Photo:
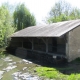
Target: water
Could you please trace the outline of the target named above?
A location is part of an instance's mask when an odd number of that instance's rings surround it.
[[[9,54],[10,55],[8,55],[4,57],[0,58],[0,80],[43,80],[41,78],[33,73],[35,71],[33,71],[36,66],[40,66],[36,64],[35,64],[32,62],[28,60],[22,59]]]

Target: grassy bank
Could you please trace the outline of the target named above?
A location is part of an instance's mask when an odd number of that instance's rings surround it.
[[[0,57],[4,57],[6,55],[5,48],[0,48]]]
[[[61,73],[60,71],[54,68],[42,67],[38,67],[37,66],[36,71],[39,76],[43,76],[49,78],[49,79],[60,80],[80,80],[80,74],[77,74],[73,73],[69,75]],[[68,69],[67,67],[67,70],[70,70],[70,68]],[[63,69],[64,69],[64,68],[63,67]]]

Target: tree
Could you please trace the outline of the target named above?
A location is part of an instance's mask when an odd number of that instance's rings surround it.
[[[70,11],[70,15],[69,15],[71,19],[80,19],[80,9],[76,8],[73,8],[71,12]]]
[[[13,14],[14,20],[14,25],[17,29],[18,30],[24,29],[25,28],[29,26],[33,26],[37,23],[36,22],[35,18],[25,6],[24,4],[19,4],[16,8],[14,12],[14,16]]]
[[[80,10],[76,8],[70,7],[72,6],[68,3],[64,1],[60,1],[56,3],[55,4],[52,8],[49,15],[50,15],[47,19],[48,22],[50,23],[62,21],[70,20],[75,19],[79,19],[80,17]]]
[[[14,27],[12,27],[12,20],[8,10],[3,4],[0,8],[0,47],[5,46],[7,42],[7,38],[15,31]]]

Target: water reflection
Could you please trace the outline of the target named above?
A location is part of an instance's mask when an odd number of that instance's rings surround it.
[[[0,79],[3,80],[41,80],[41,78],[40,78],[36,75],[32,73],[33,68],[39,65],[35,64],[32,62],[28,60],[22,59],[9,54],[8,55],[0,59]]]

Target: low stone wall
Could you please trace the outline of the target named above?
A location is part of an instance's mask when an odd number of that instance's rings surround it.
[[[27,50],[25,48],[19,47],[18,47],[15,52],[16,56],[20,57],[21,58],[26,58],[27,56]]]
[[[34,51],[28,50],[24,48],[20,47],[16,48],[10,47],[8,51],[10,52],[11,51],[12,52],[12,50],[17,57],[24,58],[24,59],[28,58],[40,61],[43,63],[56,64],[62,64],[67,62],[67,61],[64,57],[58,56],[55,57],[57,58],[52,57],[54,56],[46,53],[41,53]],[[12,54],[13,53],[11,53],[11,54]]]
[[[27,58],[35,59],[36,60],[40,61],[44,63],[55,64],[63,64],[64,62],[64,65],[67,61],[68,60],[63,57],[58,56],[55,58],[53,58],[53,55],[45,54],[46,53],[41,53],[29,51],[27,51]]]
[[[6,48],[7,53],[9,53],[15,55],[15,50],[16,52],[17,47],[12,47],[10,46]]]

